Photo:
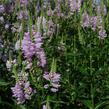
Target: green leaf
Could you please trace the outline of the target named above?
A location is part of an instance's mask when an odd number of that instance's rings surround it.
[[[22,109],[26,109],[23,105],[19,105],[19,108]]]
[[[57,59],[53,58],[51,66],[51,72],[50,70],[51,73],[56,72],[56,60]]]
[[[109,101],[106,101],[98,103],[96,107],[95,108],[95,109],[99,109],[105,105],[109,105]]]
[[[90,109],[94,109],[93,108],[91,101],[92,100],[84,100],[84,102],[83,102],[85,106],[86,106]]]
[[[10,83],[3,81],[5,80],[0,80],[0,86],[6,86],[10,84]]]
[[[79,35],[79,41],[81,45],[84,45],[84,40],[83,37],[84,39],[83,35]]]
[[[82,32],[81,32],[79,27],[78,26],[78,30],[79,40],[80,44],[83,45],[85,44],[84,39]]]

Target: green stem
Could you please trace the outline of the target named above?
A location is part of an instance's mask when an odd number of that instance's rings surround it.
[[[91,39],[90,42],[90,70],[91,82],[91,91],[90,89],[91,96],[92,108],[93,109],[94,109],[94,98],[93,85],[94,79],[93,81],[94,78],[93,77],[92,64],[92,60],[91,47]]]

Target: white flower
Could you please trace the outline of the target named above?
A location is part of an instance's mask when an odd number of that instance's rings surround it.
[[[4,22],[4,19],[2,15],[0,18],[1,23],[2,22]]]
[[[46,105],[43,105],[43,109],[47,109]]]
[[[12,62],[7,60],[6,65],[7,69],[10,70],[12,65]]]
[[[19,50],[20,48],[20,40],[18,40],[15,45],[15,50]]]
[[[15,65],[16,63],[16,59],[12,60],[14,61],[7,60],[6,65],[7,69],[10,71],[13,64]]]

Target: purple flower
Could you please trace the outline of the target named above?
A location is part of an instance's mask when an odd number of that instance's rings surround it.
[[[42,39],[41,34],[38,32],[33,32],[32,37],[33,37],[33,41],[31,40],[29,32],[28,32],[24,34],[24,37],[22,41],[22,50],[24,54],[25,58],[26,58],[31,61],[31,60],[34,54],[35,55],[36,55],[38,59],[38,65],[41,67],[45,67],[46,63],[46,58],[44,50],[42,47],[43,42]]]
[[[38,32],[36,34],[35,32],[34,38],[36,50],[37,52],[37,49],[40,49],[43,43],[42,40],[41,34]]]
[[[97,27],[98,29],[102,29],[103,27],[103,21],[101,16],[97,16]]]
[[[26,100],[27,98],[27,100],[31,99],[31,96],[33,91],[31,87],[30,88],[30,84],[29,81],[20,80],[16,83],[15,87],[12,87],[11,89],[13,93],[13,98],[14,96],[17,100],[18,104],[21,104],[25,102]]]
[[[85,27],[91,27],[94,32],[97,28],[99,31],[99,37],[100,39],[104,39],[107,35],[105,30],[103,28],[103,23],[102,18],[99,14],[99,16],[94,16],[90,17],[86,12],[84,14],[83,12],[82,18],[83,16],[82,22],[82,26]]]
[[[90,24],[92,28],[92,30],[94,30],[95,32],[97,25],[97,17],[95,16],[93,17],[91,17],[90,20]]]
[[[107,37],[106,31],[101,29],[100,31],[99,29],[99,38],[101,39],[105,39],[103,38]]]
[[[53,11],[49,8],[47,12],[47,14],[48,16],[52,16],[53,15]]]
[[[32,87],[31,89],[29,81],[25,83],[24,86],[25,99],[30,99],[32,97],[30,96],[32,92]]]
[[[63,16],[63,12],[62,14],[61,9],[62,0],[57,0],[55,9],[53,10],[53,14],[59,17]]]
[[[46,58],[45,53],[42,48],[41,50],[40,48],[40,51],[37,51],[36,54],[39,61],[38,64],[39,66],[44,67],[46,64]]]
[[[55,29],[56,27],[52,20],[49,20],[48,23],[48,29],[47,34],[48,36],[52,36],[55,32]]]
[[[5,9],[3,5],[0,5],[0,13],[2,13],[6,10]]]
[[[5,12],[8,14],[13,12],[15,8],[15,0],[9,0],[9,2],[5,4]]]
[[[24,34],[24,37],[22,41],[22,48],[25,58],[28,58],[26,59],[31,60],[33,56],[35,53],[35,45],[31,40],[29,32],[28,32]]]
[[[59,90],[55,88],[51,88],[52,93],[53,92],[57,92]]]
[[[50,85],[47,84],[43,86],[45,87],[43,88],[47,89],[48,87],[52,88],[50,90],[53,92],[57,92],[59,87],[60,87],[59,80],[60,82],[60,74],[56,73],[46,73],[48,72],[44,73],[43,78],[47,80],[48,82],[49,80]]]
[[[47,84],[43,86],[45,87],[44,88],[46,89],[50,86]]]
[[[32,67],[32,63],[31,62],[27,62],[27,64],[25,68],[26,69],[30,69]]]
[[[28,12],[26,11],[20,11],[20,13],[18,13],[18,19],[22,20],[23,19],[28,19]]]
[[[82,26],[85,27],[89,27],[90,25],[90,18],[88,14],[86,13],[88,12],[84,12],[82,16]]]
[[[21,86],[19,83],[16,83],[15,87],[12,87],[11,89],[13,93],[13,98],[14,96],[17,100],[18,104],[20,104],[21,102],[21,104],[25,102],[24,94]]]
[[[107,9],[105,5],[102,6],[98,5],[97,7],[96,5],[96,10],[97,14],[99,14],[103,13],[105,16],[107,13]]]
[[[27,5],[28,4],[28,0],[20,0],[20,4],[23,5]]]
[[[41,34],[38,32],[34,35],[35,40],[34,38],[35,42],[35,45],[36,55],[38,59],[38,65],[42,67],[44,67],[46,64],[46,58],[45,53],[43,48],[41,47],[43,43],[42,40]]]
[[[72,14],[75,12],[79,12],[80,11],[81,3],[82,5],[82,0],[69,0],[70,10]]]
[[[36,7],[36,11],[38,14],[41,10],[40,2],[38,0]]]
[[[50,84],[55,88],[56,88],[60,87],[59,83],[58,85],[57,82],[54,82]]]

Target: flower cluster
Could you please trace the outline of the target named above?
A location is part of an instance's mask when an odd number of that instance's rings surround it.
[[[49,20],[48,23],[48,28],[47,35],[49,36],[53,36],[53,35],[55,32],[56,27],[52,20]]]
[[[61,11],[61,5],[63,2],[63,0],[58,0],[55,2],[55,6],[53,10],[53,8],[51,8],[51,4],[49,0],[43,0],[43,5],[44,9],[47,9],[47,15],[50,16],[62,17],[63,15],[63,13]]]
[[[18,13],[18,19],[20,20],[24,19],[28,19],[28,12],[25,10],[21,11]]]
[[[60,74],[58,73],[53,72],[55,73],[53,73],[49,72],[51,73],[45,72],[43,76],[43,78],[47,80],[48,82],[49,80],[49,84],[44,85],[44,87],[45,89],[50,88],[51,91],[53,92],[57,92],[59,87],[60,87],[59,80],[60,82]]]
[[[31,97],[33,93],[33,91],[28,80],[27,81],[27,77],[25,77],[25,75],[19,75],[19,79],[16,83],[14,87],[11,88],[11,89],[13,93],[13,97],[14,97],[17,99],[17,103],[20,104],[24,103],[25,101],[31,99]],[[26,76],[27,76],[28,75],[26,75]]]
[[[106,30],[104,29],[102,17],[100,16],[98,16],[98,24],[99,36],[100,39],[105,39],[103,38],[107,37]]]
[[[41,47],[43,43],[42,40],[41,34],[38,32],[33,32],[33,40],[35,41],[32,41],[31,37],[30,39],[30,35],[28,31],[27,34],[26,32],[22,41],[22,48],[25,58],[27,58],[30,62],[32,59],[33,55],[36,55],[38,59],[38,64],[40,67],[44,67],[46,64],[46,58],[45,53],[43,48]]]
[[[16,87],[13,87],[11,88],[13,93],[13,98],[14,96],[17,100],[18,104],[20,104],[21,102],[21,104],[25,102],[26,99],[30,99],[31,97],[32,91],[32,87],[31,89],[29,81],[27,82],[26,82],[22,80],[21,82],[21,80],[17,82],[15,86]]]
[[[49,36],[50,37],[54,35],[52,34],[54,34],[56,30],[56,26],[52,20],[52,19],[47,21],[45,17],[38,17],[37,25],[37,29],[39,33],[42,25],[43,33],[44,36]]]
[[[82,16],[82,26],[85,27],[91,27],[93,31],[94,29],[94,32],[97,26],[97,16],[90,17],[87,12],[84,12]]]
[[[83,0],[69,0],[70,10],[72,15],[74,12],[79,12],[81,7],[82,1]]]
[[[12,67],[13,64],[16,64],[16,59],[12,61],[8,60],[7,59],[6,66],[9,71],[10,71]]]
[[[82,15],[82,22],[81,22],[83,27],[89,27],[90,25],[90,18],[87,12],[84,12]]]
[[[22,41],[22,50],[24,54],[25,58],[26,58],[31,61],[32,58],[35,53],[35,45],[31,40],[29,31],[28,33],[27,31],[24,35],[24,37]]]
[[[100,32],[98,32],[100,40],[101,39],[103,39],[107,36],[106,33],[105,29],[103,28],[103,24],[102,17],[100,15],[96,16],[92,16],[92,17],[87,14],[89,13],[85,12],[84,12],[82,16],[82,27],[88,27],[86,28],[91,27],[93,31],[97,30]]]
[[[34,107],[41,108],[41,104],[43,109],[51,109],[50,103],[55,107],[63,107],[69,109],[75,103],[75,107],[82,108],[80,107],[87,108],[83,104],[84,99],[79,100],[80,97],[90,99],[89,88],[87,84],[88,83],[92,86],[94,85],[93,81],[89,82],[89,79],[96,81],[101,80],[95,85],[98,87],[90,87],[98,91],[98,93],[94,96],[100,100],[96,101],[99,102],[101,99],[95,96],[104,93],[104,95],[107,95],[107,87],[102,86],[99,88],[102,82],[107,83],[105,86],[109,85],[108,78],[103,77],[102,70],[106,77],[108,69],[108,64],[109,60],[107,59],[108,55],[108,38],[106,38],[106,41],[99,41],[99,38],[103,39],[107,36],[109,36],[108,23],[109,16],[108,9],[109,7],[106,2],[107,0],[104,1],[98,0],[51,0],[1,0],[0,5],[0,61],[0,78],[3,79],[3,84],[1,83],[0,85],[6,86],[8,82],[10,83],[11,79],[10,77],[14,77],[15,81],[11,88],[13,98],[16,99],[17,103],[21,104],[25,103],[25,106],[29,109],[33,109]],[[93,68],[88,76],[84,74],[85,78],[81,78],[83,72],[89,72],[91,65]],[[34,88],[36,88],[38,92],[33,98],[32,96],[34,93]],[[11,99],[2,94],[0,98],[9,99]],[[60,101],[59,105],[51,103],[52,101],[56,103],[56,99],[59,103]],[[95,76],[92,75],[95,70],[98,72]],[[106,88],[106,92],[102,92],[102,88]],[[75,89],[81,89],[85,88],[79,92]],[[78,93],[78,98],[75,99],[76,93]],[[71,102],[71,94],[74,102]],[[0,108],[4,109],[6,107],[4,105]],[[62,75],[57,70],[57,69],[61,72],[65,75]],[[94,38],[92,38],[98,35],[98,39]],[[62,97],[63,93],[68,95]],[[6,92],[3,88],[1,92]],[[83,32],[86,28],[86,34]],[[13,73],[7,74],[8,71]],[[71,90],[67,89],[72,86]],[[67,77],[65,73],[69,73]],[[28,103],[27,102],[28,100],[32,100]],[[67,102],[63,99],[66,98]],[[107,31],[106,35],[105,27]],[[90,35],[94,35],[91,38]],[[74,86],[78,83],[79,85]],[[73,65],[75,67],[72,69]],[[30,76],[28,79],[28,74]],[[80,77],[81,81],[78,79]],[[4,83],[6,79],[6,84]],[[62,85],[62,90],[60,90]],[[81,96],[82,92],[84,94]],[[77,77],[77,73],[79,74]],[[106,79],[106,82],[104,80]]]
[[[46,64],[46,58],[45,53],[43,48],[41,47],[43,43],[42,42],[42,38],[40,33],[38,31],[37,34],[36,32],[34,36],[35,44],[35,49],[37,57],[39,62],[38,63],[39,66],[44,67]]]
[[[20,0],[20,3],[23,7],[23,5],[27,5],[28,4],[28,0]]]
[[[107,14],[107,10],[105,5],[102,6],[102,7],[99,5],[95,7],[97,14],[101,14],[101,13],[105,15]]]
[[[61,4],[63,4],[63,1],[61,0],[57,0],[55,9],[52,11],[53,15],[59,17],[63,17],[63,13],[61,9]]]
[[[32,62],[28,61],[29,60],[25,60],[21,63],[25,66],[25,70],[30,69],[32,66]]]

